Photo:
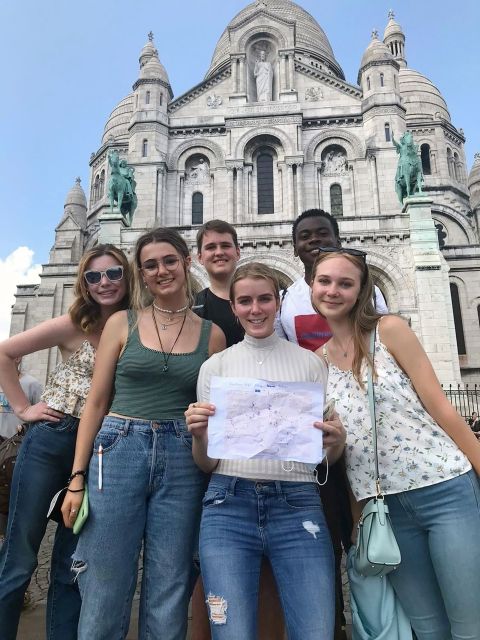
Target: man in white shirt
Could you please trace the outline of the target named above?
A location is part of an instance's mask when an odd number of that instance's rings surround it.
[[[310,295],[310,284],[312,273],[312,269],[320,248],[331,247],[341,247],[338,224],[335,218],[328,213],[320,209],[312,209],[303,212],[295,221],[292,228],[292,235],[295,255],[299,257],[303,264],[305,269],[304,277],[297,280],[286,290],[282,293],[280,310],[277,317],[275,328],[278,335],[301,346],[310,350],[315,351],[330,339],[331,333],[327,323],[312,307]],[[375,307],[381,313],[388,313],[386,303],[379,289],[375,286]]]

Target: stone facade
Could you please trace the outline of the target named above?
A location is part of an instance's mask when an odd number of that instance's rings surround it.
[[[480,256],[479,233],[480,195],[480,156],[467,179],[463,131],[453,127],[446,103],[437,88],[426,77],[406,66],[405,36],[391,12],[382,42],[375,32],[361,60],[357,86],[347,82],[324,32],[312,16],[290,0],[266,0],[249,3],[229,24],[217,43],[206,78],[186,93],[174,99],[167,72],[160,61],[151,35],[141,52],[139,75],[130,94],[115,108],[107,122],[99,149],[90,157],[91,183],[89,205],[78,182],[69,194],[48,263],[44,267],[39,287],[19,286],[12,321],[12,334],[67,310],[80,252],[100,241],[112,241],[129,252],[139,234],[155,225],[177,226],[193,251],[198,224],[214,217],[225,219],[237,226],[243,262],[255,257],[273,266],[285,286],[302,274],[301,264],[292,256],[291,223],[303,209],[319,207],[336,213],[344,245],[366,248],[370,266],[391,310],[407,316],[422,341],[442,383],[474,382],[480,380]],[[399,204],[394,190],[397,156],[391,135],[398,139],[409,129],[420,149],[425,178],[424,195]],[[135,170],[138,205],[131,227],[109,204],[107,190],[109,175],[107,153],[115,149]],[[43,381],[59,356],[54,350],[26,364]],[[192,269],[199,288],[206,283],[205,273],[198,264]]]

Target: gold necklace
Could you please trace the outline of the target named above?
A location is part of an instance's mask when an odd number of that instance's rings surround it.
[[[168,363],[169,359],[178,340],[183,329],[186,319],[186,312],[185,314],[179,331],[177,335],[169,352],[165,353],[161,338],[160,333],[158,328],[153,305],[152,306],[152,317],[156,331],[160,346],[162,355],[163,356],[164,364],[162,368],[162,372],[168,372]]]
[[[338,345],[340,348],[341,352],[343,352],[343,357],[346,358],[348,357],[348,349],[350,344],[353,340],[353,335],[352,335],[347,342],[347,346],[344,348],[341,344],[337,337],[335,337],[335,341]]]

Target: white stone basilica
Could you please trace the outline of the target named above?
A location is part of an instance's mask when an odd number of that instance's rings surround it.
[[[48,263],[43,268],[40,285],[18,287],[10,332],[15,333],[68,310],[78,261],[83,251],[98,242],[110,241],[130,252],[138,235],[156,225],[176,226],[194,251],[197,226],[213,217],[228,220],[237,227],[243,262],[256,258],[275,268],[284,286],[302,275],[302,266],[292,254],[291,223],[303,209],[321,207],[338,217],[343,245],[365,248],[371,269],[392,311],[408,317],[430,356],[442,383],[480,382],[480,154],[467,178],[463,131],[453,126],[445,100],[431,81],[407,65],[404,33],[391,11],[382,41],[375,32],[360,61],[357,84],[347,82],[323,30],[312,16],[291,0],[265,0],[250,3],[230,22],[217,43],[206,77],[185,94],[174,98],[167,72],[160,60],[151,34],[140,54],[139,74],[131,91],[110,114],[99,149],[90,157],[91,185],[88,204],[79,179],[68,195]],[[420,153],[425,180],[423,195],[400,205],[395,192],[395,175],[398,158],[391,136],[398,140],[406,130],[411,131]],[[109,167],[107,153],[113,149],[134,168],[138,203],[131,226],[108,202]],[[28,358],[26,366],[43,381],[58,359],[56,349]],[[199,265],[192,270],[199,286],[205,286],[206,276]]]

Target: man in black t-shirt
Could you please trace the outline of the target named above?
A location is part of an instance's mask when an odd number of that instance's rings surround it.
[[[198,261],[205,267],[209,277],[210,286],[197,294],[193,309],[199,316],[211,320],[221,328],[225,335],[228,347],[243,339],[244,333],[241,325],[236,320],[230,306],[229,297],[230,283],[240,256],[237,235],[233,226],[223,220],[212,220],[202,225],[197,234]]]

